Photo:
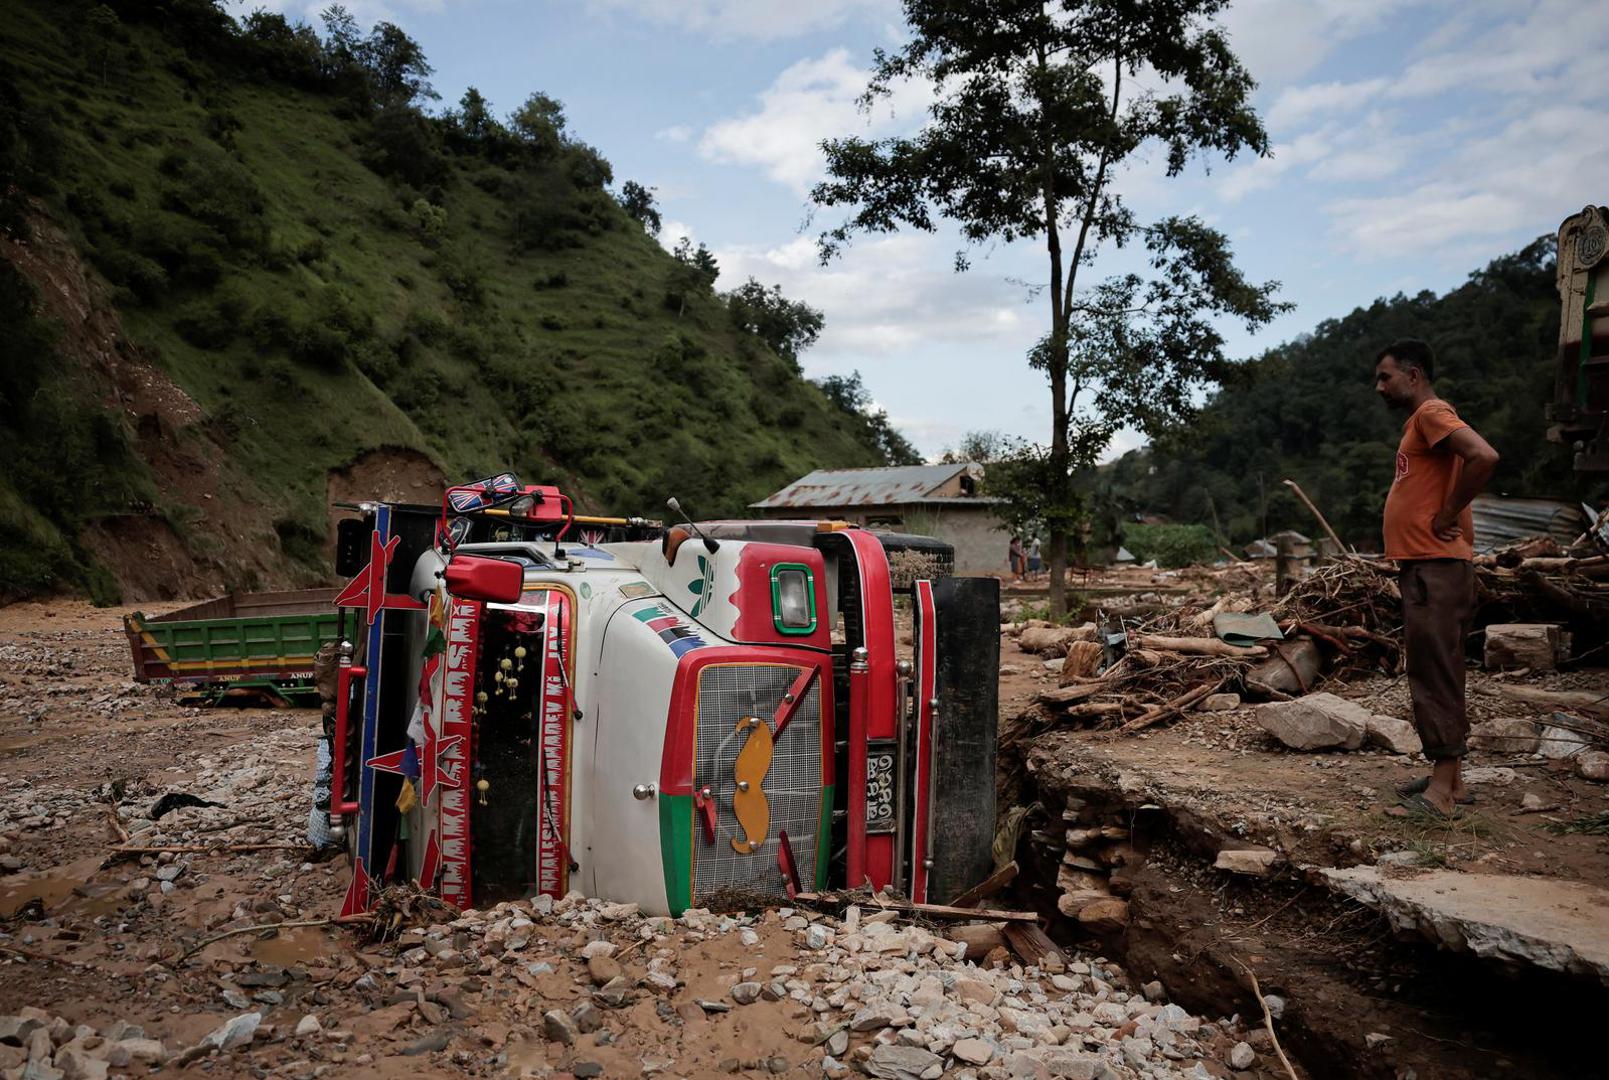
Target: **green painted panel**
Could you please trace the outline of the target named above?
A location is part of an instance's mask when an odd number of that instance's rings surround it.
[[[658,797],[659,807],[661,851],[668,906],[671,916],[678,916],[691,906],[691,882],[693,827],[693,800],[691,795],[670,795],[662,794]]]
[[[831,840],[832,811],[834,803],[835,788],[832,784],[822,788],[821,803],[821,812],[817,835],[816,866],[814,888],[818,893],[829,889],[828,875]]]

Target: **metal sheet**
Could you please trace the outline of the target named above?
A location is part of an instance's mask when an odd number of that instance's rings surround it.
[[[810,507],[815,508],[902,504],[925,501],[940,487],[959,474],[975,468],[967,463],[837,470],[816,470],[763,500],[752,504],[752,508]],[[985,501],[975,497],[959,496],[953,499],[939,498],[942,502]]]
[[[1547,536],[1566,546],[1587,529],[1588,523],[1578,503],[1567,500],[1538,497],[1506,497],[1483,495],[1476,498],[1472,505],[1474,524],[1474,547],[1477,552],[1485,552],[1528,537]]]

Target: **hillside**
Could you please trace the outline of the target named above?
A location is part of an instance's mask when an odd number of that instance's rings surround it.
[[[429,64],[399,29],[335,22],[320,34],[261,12],[238,26],[206,0],[86,4],[15,0],[0,18],[0,337],[0,597],[78,587],[105,601],[303,584],[324,577],[330,498],[427,494],[445,478],[465,479],[504,469],[564,484],[586,509],[655,514],[670,493],[700,515],[728,514],[814,467],[879,464],[909,448],[836,380],[824,390],[801,378],[796,353],[819,331],[819,316],[766,290],[720,296],[707,251],[669,256],[643,226],[658,216],[634,184],[615,197],[609,162],[567,129],[559,102],[536,94],[505,123],[474,93],[453,109],[427,108]]]
[[[1129,453],[1103,471],[1097,485],[1119,513],[1152,513],[1210,526],[1214,512],[1230,541],[1241,544],[1262,534],[1262,492],[1266,492],[1268,531],[1292,528],[1317,536],[1313,517],[1279,481],[1295,478],[1346,540],[1364,550],[1379,550],[1380,514],[1391,478],[1402,419],[1379,402],[1371,386],[1375,353],[1388,341],[1409,336],[1425,339],[1436,349],[1437,388],[1503,455],[1490,490],[1516,495],[1591,496],[1572,473],[1569,449],[1545,442],[1544,404],[1551,400],[1559,317],[1553,265],[1554,239],[1549,235],[1473,273],[1463,285],[1440,296],[1428,292],[1379,299],[1243,365],[1235,383],[1212,396],[1192,429],[1149,449]]]

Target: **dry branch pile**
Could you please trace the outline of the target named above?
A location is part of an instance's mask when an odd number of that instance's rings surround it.
[[[1038,695],[1039,714],[1018,727],[1014,738],[1027,738],[1069,720],[1080,726],[1134,732],[1175,717],[1217,691],[1233,691],[1258,700],[1284,700],[1316,690],[1322,682],[1352,678],[1367,672],[1398,673],[1401,665],[1401,600],[1394,563],[1348,554],[1313,569],[1270,607],[1265,582],[1249,567],[1233,567],[1211,579],[1223,588],[1232,574],[1236,586],[1212,602],[1188,603],[1173,611],[1141,620],[1127,619],[1070,629],[1031,624],[1018,632],[1023,651],[1068,656],[1059,687]],[[1529,540],[1476,560],[1480,624],[1516,617],[1601,625],[1609,622],[1609,556],[1569,557],[1550,540]],[[1214,637],[1214,618],[1221,612],[1245,613],[1268,610],[1285,636],[1246,647],[1231,645]],[[1116,660],[1094,675],[1085,661],[1092,647],[1107,647]]]

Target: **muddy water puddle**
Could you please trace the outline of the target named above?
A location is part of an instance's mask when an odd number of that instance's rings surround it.
[[[92,917],[118,908],[122,884],[118,882],[96,883],[92,880],[100,868],[101,858],[94,857],[59,866],[38,874],[0,880],[0,917],[8,918],[36,899],[47,913],[64,913],[68,911]]]
[[[331,938],[327,929],[315,927],[301,927],[282,930],[270,937],[252,940],[249,949],[252,957],[261,965],[275,965],[286,968],[316,966],[322,958],[338,954],[342,951],[341,943]]]

